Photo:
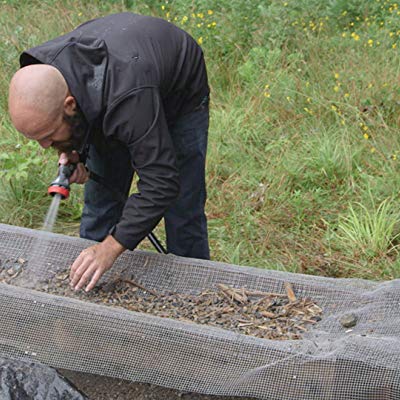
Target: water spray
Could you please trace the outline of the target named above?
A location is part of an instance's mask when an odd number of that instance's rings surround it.
[[[42,229],[46,231],[52,232],[55,221],[57,217],[59,205],[61,200],[69,198],[70,188],[70,184],[69,180],[77,166],[78,165],[70,163],[72,164],[60,165],[56,179],[52,182],[48,188],[48,192],[53,198],[53,199],[47,214]]]

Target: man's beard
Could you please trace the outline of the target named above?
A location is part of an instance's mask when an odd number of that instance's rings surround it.
[[[60,153],[70,153],[74,150],[78,151],[82,144],[86,134],[87,129],[87,125],[86,120],[81,110],[77,107],[75,114],[71,116],[64,112],[63,116],[63,120],[68,124],[71,134],[70,140],[59,142],[53,142],[52,147],[56,149]]]

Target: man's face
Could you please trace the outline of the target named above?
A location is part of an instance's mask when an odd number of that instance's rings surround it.
[[[57,120],[45,122],[38,131],[30,134],[25,134],[26,137],[38,141],[41,147],[46,148],[52,147],[60,153],[64,152],[69,153],[74,150],[78,150],[84,138],[86,130],[85,118],[79,109],[77,109],[74,115],[69,115],[64,112]]]

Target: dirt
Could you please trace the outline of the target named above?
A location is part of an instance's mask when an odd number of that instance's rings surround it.
[[[89,400],[253,400],[253,398],[243,397],[233,397],[205,395],[196,393],[181,392],[171,389],[144,383],[136,383],[118,379],[111,378],[95,375],[75,372],[67,370],[58,370],[65,377],[82,392],[88,396]]]
[[[145,287],[132,276],[123,271],[115,279],[95,288],[91,292],[75,291],[69,286],[69,271],[65,270],[58,273],[50,279],[38,282],[36,289],[48,293],[68,297],[72,297],[112,307],[122,307],[132,311],[150,314],[165,318],[194,322],[199,324],[219,327],[240,333],[266,339],[281,340],[297,340],[302,338],[302,334],[321,320],[322,309],[309,298],[297,298],[290,283],[285,283],[286,293],[271,293],[243,288],[235,288],[222,283],[196,294],[185,294],[169,292],[157,292]],[[0,264],[0,281],[10,283],[24,271],[27,261],[20,258],[16,260],[6,260]]]

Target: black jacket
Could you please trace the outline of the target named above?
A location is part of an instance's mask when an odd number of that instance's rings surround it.
[[[193,110],[209,92],[206,70],[202,51],[193,38],[175,26],[161,19],[129,13],[121,13],[89,21],[67,34],[24,52],[20,59],[21,67],[35,63],[51,64],[61,72],[84,115],[89,127],[85,143],[92,142],[95,135],[101,134],[104,138],[118,140],[129,148],[132,164],[139,177],[138,192],[128,198],[121,218],[112,233],[116,240],[129,249],[133,249],[157,224],[166,210],[176,198],[179,192],[179,180],[174,149],[168,128],[178,117]]]

